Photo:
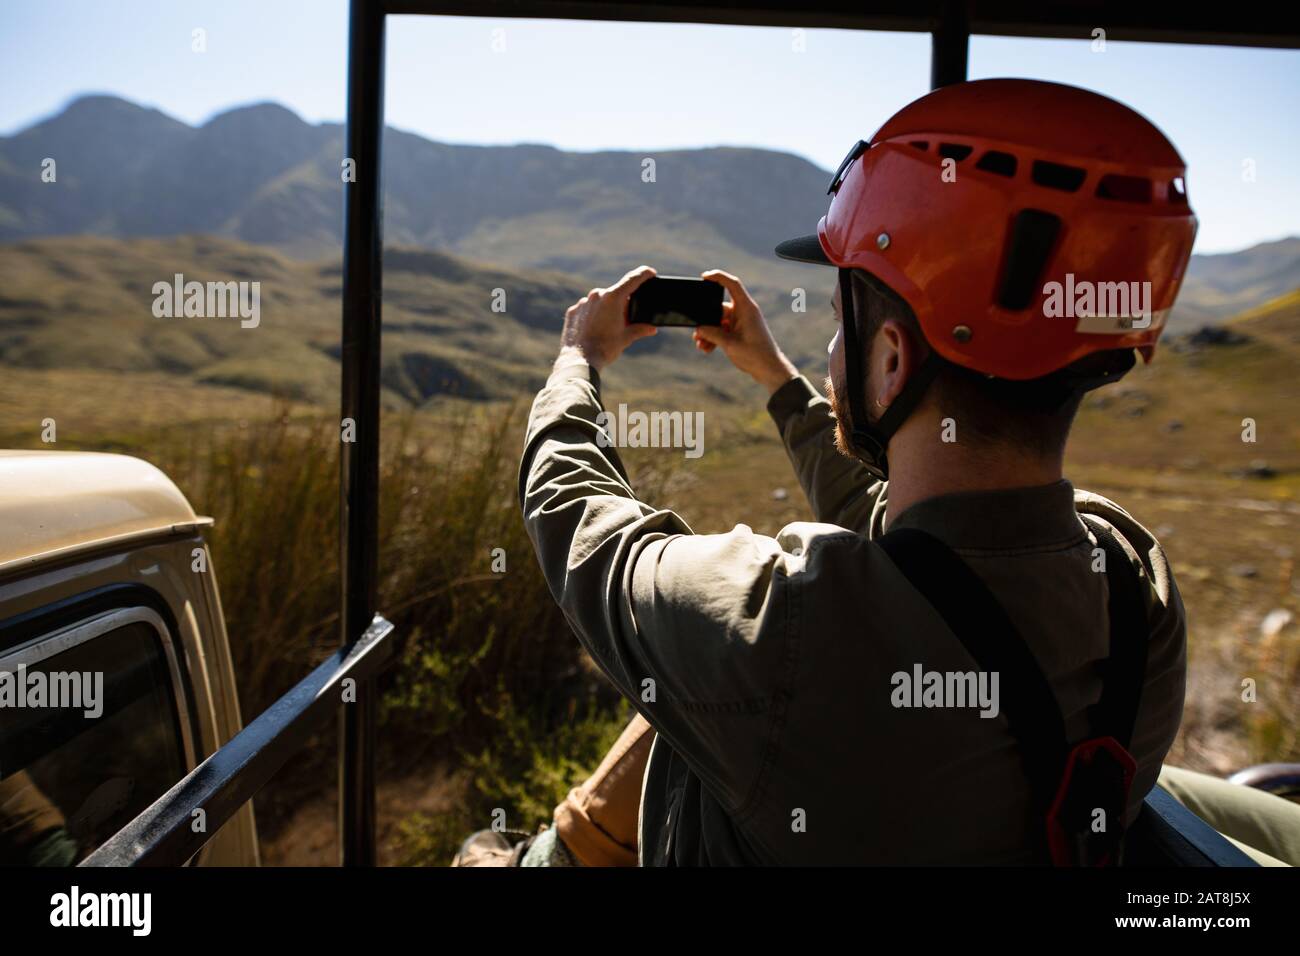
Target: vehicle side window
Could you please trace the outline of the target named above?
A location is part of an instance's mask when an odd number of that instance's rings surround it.
[[[34,644],[49,649],[48,657],[19,650],[0,658],[0,865],[64,866],[78,862],[124,826],[186,773],[186,762],[171,673],[160,633],[152,623],[136,620],[76,643],[53,640]]]

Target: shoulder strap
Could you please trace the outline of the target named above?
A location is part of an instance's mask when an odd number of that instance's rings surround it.
[[[942,541],[919,529],[906,528],[889,532],[876,540],[911,585],[931,604],[983,671],[999,673],[1000,709],[1008,721],[1010,730],[1021,745],[1036,806],[1045,815],[1055,795],[1069,747],[1061,711],[1051,686],[1030,650],[991,591],[969,566]]]
[[[1070,747],[1059,704],[1035,657],[992,592],[967,564],[943,542],[918,528],[893,530],[876,540],[911,585],[929,602],[984,672],[999,672],[1000,707],[1022,748],[1033,795],[1044,812],[1053,801]],[[1092,515],[1080,515],[1104,551],[1108,586],[1109,654],[1103,670],[1103,692],[1089,712],[1090,736],[1113,736],[1127,751],[1130,747],[1146,673],[1149,626],[1137,569],[1112,530]]]

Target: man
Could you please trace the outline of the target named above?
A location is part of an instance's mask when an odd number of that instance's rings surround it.
[[[600,371],[655,328],[626,324],[627,299],[654,271],[644,266],[568,309],[556,368],[533,405],[519,482],[525,521],[553,594],[587,651],[640,714],[592,780],[557,810],[556,827],[513,853],[528,862],[628,863],[661,864],[1032,864],[1054,860],[1049,802],[1062,778],[1068,745],[1109,735],[1121,738],[1112,771],[1131,759],[1131,780],[1104,831],[1119,834],[1155,783],[1182,716],[1185,660],[1185,615],[1166,557],[1151,534],[1114,502],[1073,488],[1061,473],[1069,427],[1084,391],[1121,377],[1139,350],[1149,360],[1189,259],[1196,224],[1182,187],[1184,163],[1159,130],[1129,108],[1084,90],[1033,81],[991,80],[948,86],[909,105],[851,153],[831,184],[832,204],[816,235],[781,244],[778,255],[839,268],[826,401],[779,350],[757,305],[734,275],[703,273],[730,293],[722,327],[695,331],[700,350],[718,349],[770,392],[769,407],[816,518],[766,538],[741,524],[726,534],[695,535],[678,516],[637,501],[616,451],[600,440]],[[919,539],[951,564],[941,581],[908,563],[894,544]],[[1119,314],[1072,296],[1100,284],[1135,292]],[[1127,720],[1098,726],[1101,703],[1127,697]],[[989,667],[978,644],[995,630],[1009,649]],[[1130,625],[1110,614],[1131,577]],[[967,620],[945,608],[944,588],[970,602]],[[1049,754],[1034,734],[1055,725],[1061,739]],[[461,857],[510,851],[470,841]]]

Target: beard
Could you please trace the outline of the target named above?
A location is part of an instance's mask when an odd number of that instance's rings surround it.
[[[836,419],[836,425],[834,437],[834,446],[841,455],[857,460],[851,449],[851,443],[844,424],[849,420],[849,414],[829,374],[824,380],[823,388]]]
[[[836,427],[833,441],[836,449],[841,455],[856,461],[860,458],[853,450],[850,433],[852,419],[848,406],[841,393],[837,391],[832,379],[829,375],[824,379],[823,388],[836,420]],[[873,415],[868,411],[868,424],[873,425],[879,422],[881,416]],[[870,391],[870,383],[867,390]]]

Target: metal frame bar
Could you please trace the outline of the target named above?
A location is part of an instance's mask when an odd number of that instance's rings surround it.
[[[80,866],[183,866],[271,778],[342,705],[345,713],[361,705],[360,688],[382,668],[392,650],[393,625],[378,615],[354,646],[340,649],[121,830],[81,862]],[[348,679],[357,682],[357,702],[344,704]],[[194,810],[205,811],[205,832],[193,831]]]
[[[1125,866],[1134,867],[1257,867],[1256,862],[1190,810],[1185,807],[1161,786],[1156,785],[1145,799],[1139,817],[1140,826],[1132,828],[1125,851]]]
[[[944,0],[940,16],[931,34],[931,90],[965,80],[968,75],[968,58],[970,30],[965,3],[960,0]]]
[[[364,632],[377,610],[380,391],[380,350],[382,311],[382,158],[385,15],[380,5],[362,0],[351,0],[345,157],[355,162],[355,178],[345,181],[345,239],[343,264],[342,373],[341,429],[351,425],[353,441],[342,441],[340,457],[340,507],[341,645],[346,647]],[[340,725],[339,809],[340,863],[345,866],[375,865],[375,685],[369,680],[358,689],[357,705],[343,709]]]
[[[782,0],[651,0],[647,2],[621,2],[617,0],[378,0],[389,14],[477,17],[687,23],[870,30],[892,32],[932,32],[945,16],[950,0],[806,0],[797,4]],[[1108,40],[1300,49],[1300,27],[1264,8],[1250,17],[1237,8],[1210,5],[1197,7],[1173,0],[1137,4],[1123,0],[958,0],[969,23],[969,32],[976,35],[1057,39],[1091,39],[1093,29],[1104,28]]]

